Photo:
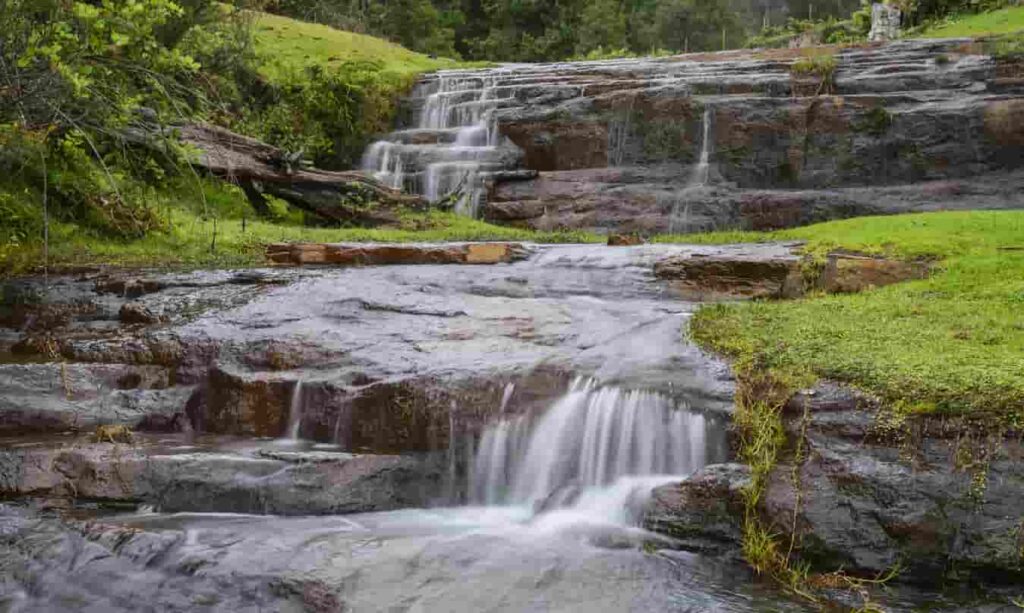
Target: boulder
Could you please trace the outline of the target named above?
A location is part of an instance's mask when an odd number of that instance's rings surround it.
[[[645,510],[643,525],[649,530],[673,538],[675,545],[682,549],[716,555],[729,555],[738,558],[741,541],[744,511],[743,489],[750,484],[750,467],[740,464],[715,464],[706,467],[680,483],[663,486],[655,489]]]

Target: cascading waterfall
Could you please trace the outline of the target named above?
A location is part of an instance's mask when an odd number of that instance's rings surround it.
[[[705,420],[702,415],[680,408],[669,398],[658,393],[599,386],[590,379],[578,379],[564,396],[536,421],[526,415],[504,417],[486,429],[479,442],[470,475],[469,494],[471,503],[487,505],[543,505],[548,508],[564,506],[574,500],[585,501],[596,496],[606,502],[608,494],[624,503],[631,489],[644,485],[633,478],[661,476],[683,477],[702,467],[706,461]]]
[[[497,76],[451,76],[442,74],[435,82],[436,90],[427,96],[414,129],[396,132],[370,146],[364,156],[362,168],[390,187],[417,192],[432,202],[439,202],[457,192],[459,196],[454,208],[457,213],[475,217],[482,197],[486,169],[500,167],[499,137],[493,114],[504,99],[498,96],[500,89]]]
[[[712,142],[712,122],[713,110],[710,106],[705,105],[702,117],[702,143],[697,164],[694,168],[688,184],[676,194],[669,226],[669,233],[692,231],[690,224],[691,210],[691,197],[690,190],[708,185],[710,178],[710,158]]]

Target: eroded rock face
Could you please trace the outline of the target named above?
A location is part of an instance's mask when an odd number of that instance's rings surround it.
[[[999,581],[1020,581],[1024,574],[1021,553],[1021,488],[1024,471],[1024,450],[1018,437],[1004,435],[966,422],[921,418],[897,425],[880,404],[845,387],[825,384],[813,389],[813,395],[798,394],[787,407],[787,428],[792,438],[804,431],[807,459],[796,468],[784,461],[775,469],[765,500],[765,513],[779,526],[796,524],[802,555],[819,564],[837,566],[865,573],[878,573],[899,564],[906,580],[928,582],[971,577]]]
[[[795,74],[792,65],[804,55],[800,50],[763,50],[684,55],[669,58],[534,65],[470,71],[448,71],[426,78],[411,105],[417,113],[432,115],[441,129],[397,131],[389,139],[388,173],[399,172],[408,189],[431,194],[431,162],[445,149],[451,173],[472,162],[473,210],[491,221],[541,229],[582,228],[611,232],[677,232],[732,228],[769,229],[861,215],[994,206],[1024,208],[1020,111],[1024,92],[1017,63],[993,59],[983,47],[966,40],[916,40],[854,47],[824,47],[820,54],[836,56],[836,70],[826,85],[820,75]]]
[[[1018,435],[1008,435],[965,422],[922,417],[898,423],[878,401],[838,384],[825,382],[792,398],[783,413],[789,449],[771,473],[760,511],[770,530],[788,541],[795,527],[795,551],[816,569],[828,572],[841,568],[851,574],[872,577],[900,568],[899,581],[933,585],[948,581],[970,580],[1018,585],[1024,575],[1021,532],[1024,452]],[[749,480],[748,468],[727,465],[711,466],[682,483],[657,490],[648,509],[646,525],[656,531],[679,539],[678,546],[698,550],[711,549],[735,553],[740,541],[743,507],[739,491]],[[795,462],[792,452],[802,438],[802,461]]]

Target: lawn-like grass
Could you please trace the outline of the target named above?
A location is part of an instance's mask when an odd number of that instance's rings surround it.
[[[378,62],[381,71],[390,72],[398,76],[411,76],[439,69],[460,67],[459,63],[454,60],[443,58],[434,59],[379,38],[335,29],[324,25],[305,22],[266,13],[253,13],[253,32],[257,51],[262,61],[262,70],[267,77],[273,80],[307,67],[336,68],[348,62]]]
[[[918,36],[925,38],[953,38],[1011,34],[1024,31],[1024,7],[1012,7],[985,13],[953,15],[925,29]]]
[[[514,241],[550,243],[600,242],[605,238],[579,231],[542,232],[499,226],[447,212],[405,213],[394,228],[345,228],[313,227],[302,224],[302,214],[279,201],[271,201],[281,216],[278,220],[259,219],[238,188],[212,179],[201,181],[199,185],[186,181],[161,194],[153,205],[165,221],[164,229],[149,232],[144,238],[125,240],[99,234],[78,224],[53,222],[50,229],[49,264],[56,268],[88,265],[180,267],[258,266],[266,263],[265,252],[267,244],[278,242],[435,242],[458,241]],[[33,242],[11,251],[0,251],[0,275],[20,274],[38,270],[43,263],[42,246]]]
[[[675,241],[722,242],[740,240],[804,239],[810,252],[822,252],[835,247],[907,258],[930,256],[940,260],[935,273],[930,279],[880,288],[853,295],[817,295],[794,301],[769,301],[705,306],[696,315],[689,328],[694,339],[703,345],[738,360],[743,366],[799,373],[852,383],[912,412],[994,414],[1019,427],[1024,416],[1024,212],[975,211],[861,218],[772,233],[724,233],[691,237],[672,237]]]

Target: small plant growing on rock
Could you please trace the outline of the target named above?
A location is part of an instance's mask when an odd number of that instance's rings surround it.
[[[133,440],[133,434],[130,428],[124,425],[101,425],[96,428],[92,438],[93,442],[100,443],[106,442],[109,443],[119,443],[130,444]]]
[[[803,57],[792,64],[790,73],[796,78],[810,78],[817,77],[819,81],[815,95],[831,94],[835,93],[835,74],[838,64],[835,55],[812,55]]]

